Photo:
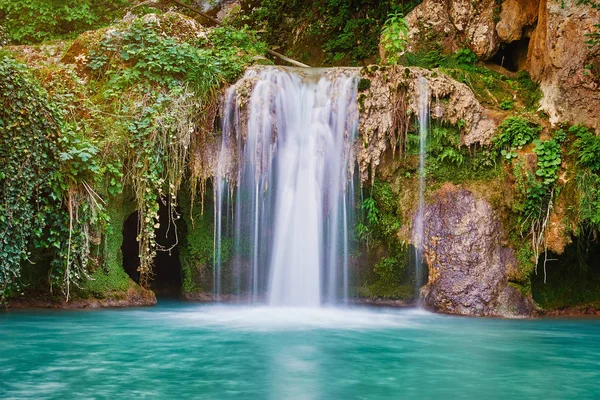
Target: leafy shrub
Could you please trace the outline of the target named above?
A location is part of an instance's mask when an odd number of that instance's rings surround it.
[[[511,100],[505,100],[501,102],[499,106],[501,110],[510,110],[514,109],[514,102]]]
[[[66,36],[71,37],[86,30],[95,29],[111,22],[114,18],[122,13],[122,9],[130,3],[124,0],[0,0],[0,20],[6,31],[7,39],[15,44],[34,43]]]
[[[68,299],[71,283],[77,285],[86,279],[89,254],[89,241],[87,234],[90,226],[100,222],[104,215],[100,206],[89,189],[98,171],[97,161],[94,157],[98,150],[95,145],[72,129],[65,121],[61,111],[32,76],[25,66],[0,53],[0,188],[0,275],[0,301],[22,289],[21,274],[23,264],[31,261],[34,252],[47,252],[49,260],[49,284],[63,289]]]
[[[588,168],[594,173],[600,173],[600,137],[595,135],[595,134],[583,125],[579,125],[573,126],[569,129],[569,134],[574,135],[577,137],[574,147],[573,153],[577,155],[577,161],[580,166]]]
[[[382,32],[381,43],[382,43],[386,54],[387,60],[389,64],[396,64],[400,56],[405,50],[405,49],[408,44],[408,33],[409,27],[402,13],[396,13],[388,16],[388,18],[385,23]]]
[[[478,60],[477,55],[474,53],[469,49],[465,48],[461,48],[454,54],[454,58],[456,62],[460,65],[471,65],[475,64]]]
[[[516,156],[513,150],[521,149],[526,145],[532,142],[540,134],[542,127],[521,117],[510,116],[503,120],[499,127],[498,126],[499,134],[494,139],[494,147],[507,159],[515,158]]]

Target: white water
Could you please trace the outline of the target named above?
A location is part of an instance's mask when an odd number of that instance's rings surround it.
[[[254,81],[249,100],[244,98],[243,91],[237,85],[229,90],[224,108],[223,141],[219,162],[215,210],[215,294],[218,298],[224,294],[223,287],[227,286],[230,294],[244,296],[254,303],[264,299],[269,305],[313,307],[347,298],[348,276],[348,230],[352,223],[353,197],[352,176],[354,163],[353,140],[357,128],[356,95],[356,76],[320,70],[296,71],[272,67],[249,70],[242,82]],[[233,259],[227,267],[221,260],[227,229],[233,238]],[[237,149],[234,157],[237,161],[233,172],[226,169],[232,164],[231,148]],[[247,101],[247,110],[241,111],[238,106]],[[236,204],[230,215],[229,202]]]
[[[419,77],[418,108],[419,136],[420,147],[419,158],[419,199],[417,215],[415,226],[415,262],[416,286],[417,296],[423,283],[422,281],[423,248],[424,226],[423,224],[425,203],[424,201],[425,183],[425,163],[427,135],[429,125],[430,105],[430,97],[429,82],[423,77]]]

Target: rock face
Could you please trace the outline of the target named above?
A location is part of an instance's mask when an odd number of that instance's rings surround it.
[[[525,37],[530,37],[531,33],[537,22],[539,6],[539,0],[505,0],[502,5],[499,21],[496,26],[496,30],[501,41],[507,43],[519,40]]]
[[[365,182],[369,167],[374,172],[379,164],[384,153],[408,127],[412,117],[418,113],[419,79],[423,76],[427,81],[430,89],[431,119],[451,125],[463,125],[462,144],[469,146],[475,144],[490,144],[501,116],[484,108],[478,101],[469,87],[450,78],[439,71],[412,67],[383,67],[371,66],[362,69],[361,74],[363,81],[369,81],[368,88],[361,91],[358,96],[360,119],[360,137],[362,142],[356,153],[361,173],[361,178]]]
[[[425,0],[410,13],[406,17],[409,28],[409,51],[416,51],[423,42],[439,42],[446,49],[455,51],[464,46],[468,47],[481,59],[489,59],[495,54],[499,47],[500,43],[495,27],[494,16],[496,9],[496,0]]]
[[[552,124],[567,121],[574,124],[583,123],[600,131],[600,45],[590,48],[586,43],[588,34],[596,30],[594,26],[600,22],[600,11],[578,0],[504,0],[500,6],[493,0],[466,1],[458,0],[425,0],[405,17],[410,27],[408,51],[434,48],[433,44],[439,44],[444,51],[454,52],[462,47],[468,47],[483,60],[491,59],[503,44],[514,43],[523,39],[531,39],[512,47],[503,47],[519,70],[526,69],[534,80],[540,82],[540,87],[544,95],[541,104],[541,109],[547,112]]]
[[[524,317],[529,316],[535,311],[532,300],[523,296],[518,290],[508,285],[508,276],[511,270],[516,267],[514,251],[502,245],[503,232],[491,206],[486,200],[476,198],[473,193],[447,184],[434,197],[437,201],[426,206],[424,217],[424,234],[423,243],[424,255],[429,268],[429,281],[422,291],[425,307],[433,311],[451,314],[478,316]]]
[[[564,5],[556,1],[540,0],[538,23],[531,37],[528,59],[528,69],[534,79],[541,82],[540,87],[544,95],[541,106],[550,116],[550,123],[565,121],[576,123],[583,123],[596,129],[600,130],[600,78],[586,67],[590,65],[600,65],[600,45],[590,48],[585,44],[586,36],[594,30],[594,24],[600,23],[600,12],[584,4],[580,4],[575,0],[564,0]]]

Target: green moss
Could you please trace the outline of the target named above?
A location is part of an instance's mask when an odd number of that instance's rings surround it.
[[[532,288],[533,298],[540,307],[547,309],[557,309],[578,306],[593,306],[600,307],[600,266],[598,262],[598,244],[590,240],[586,235],[581,235],[584,237],[576,238],[574,243],[568,246],[562,256],[550,253],[548,257],[551,261],[546,262],[546,270],[544,274],[543,260],[544,256],[540,257],[537,274],[532,274]]]
[[[379,299],[400,300],[409,301],[414,299],[414,287],[409,284],[399,284],[380,280],[370,285],[365,285],[359,288],[358,293],[360,297],[372,299]]]
[[[131,286],[137,286],[130,278],[123,268],[123,257],[121,249],[123,241],[123,225],[128,216],[135,211],[135,207],[132,202],[125,200],[125,194],[111,199],[107,207],[107,213],[110,219],[102,244],[102,265],[92,275],[92,279],[86,281],[82,289],[82,297],[88,297],[105,298],[108,294],[116,292],[126,292]]]
[[[358,91],[361,92],[368,90],[371,88],[371,80],[369,79],[361,78],[358,84]]]
[[[182,293],[210,292],[212,288],[214,261],[214,216],[212,203],[207,200],[203,207],[198,201],[192,204],[189,194],[181,192],[180,197],[180,205],[185,227],[185,232],[182,236],[180,252],[180,257],[182,273]],[[227,263],[231,253],[231,242],[225,237],[222,246],[222,262]]]
[[[364,94],[360,94],[357,101],[358,101],[359,109],[362,113],[365,109],[365,105],[366,95]]]

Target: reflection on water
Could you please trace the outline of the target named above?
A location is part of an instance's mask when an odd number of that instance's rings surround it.
[[[335,399],[511,398],[594,399],[600,392],[600,320],[511,320],[460,318],[434,315],[422,311],[356,308],[352,309],[280,309],[192,305],[173,302],[146,309],[82,311],[36,311],[0,313],[0,336],[3,340],[0,355],[0,398],[191,398],[214,399]]]

